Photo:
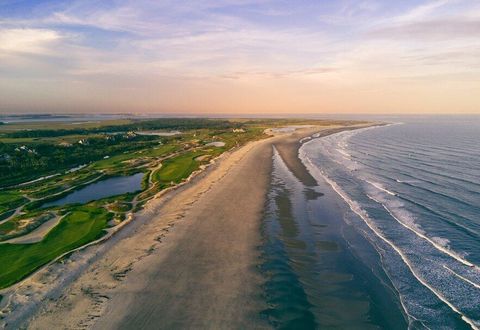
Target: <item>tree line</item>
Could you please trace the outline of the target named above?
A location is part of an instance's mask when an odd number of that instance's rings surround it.
[[[149,130],[173,130],[208,129],[219,129],[240,128],[242,124],[225,120],[219,120],[203,118],[163,118],[152,120],[139,120],[129,124],[104,126],[100,127],[90,128],[61,129],[22,130],[13,132],[5,133],[4,136],[10,138],[30,138],[53,137],[57,137],[71,135],[85,135],[99,133],[110,133]]]

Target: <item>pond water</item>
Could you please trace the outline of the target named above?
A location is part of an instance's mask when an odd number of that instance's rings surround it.
[[[130,176],[115,177],[103,180],[90,184],[65,196],[57,200],[45,203],[42,207],[59,206],[75,203],[86,203],[91,201],[113,196],[137,191],[141,190],[141,184],[144,173],[138,173]]]

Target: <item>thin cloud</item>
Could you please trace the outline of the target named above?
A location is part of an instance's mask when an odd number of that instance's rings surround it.
[[[52,52],[51,46],[63,38],[57,31],[45,29],[0,29],[0,53],[12,53],[35,54],[51,54]]]
[[[473,38],[477,39],[480,38],[480,19],[471,19],[467,20],[461,16],[457,18],[447,18],[396,25],[378,28],[372,30],[368,33],[368,37],[386,39],[405,39],[440,40]]]
[[[413,8],[405,13],[394,18],[393,20],[396,22],[408,22],[421,20],[426,18],[431,15],[437,10],[443,7],[453,3],[458,2],[458,0],[434,0],[436,1],[431,1]]]

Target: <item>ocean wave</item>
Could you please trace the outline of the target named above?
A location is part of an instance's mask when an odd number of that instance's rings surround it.
[[[480,289],[480,284],[476,283],[465,277],[459,274],[451,269],[447,266],[446,265],[442,265],[442,267],[446,269],[457,277],[459,278],[463,281],[473,286],[478,289]]]
[[[382,184],[374,182],[368,180],[364,180],[367,182],[379,190],[380,190],[392,196],[397,196],[397,193],[391,191],[385,188],[384,187]]]
[[[417,180],[405,180],[395,179],[396,182],[401,183],[416,183],[421,182],[423,181]]]
[[[344,191],[340,188],[336,182],[330,179],[325,174],[321,174],[323,178],[348,205],[352,211],[360,217],[364,222],[374,233],[378,237],[392,248],[401,258],[412,274],[417,280],[420,283],[432,292],[435,296],[446,304],[453,311],[459,315],[467,323],[474,329],[478,329],[476,323],[465,315],[447,299],[436,289],[423,279],[423,278],[415,269],[404,252],[389,239],[385,237],[380,229],[373,222],[366,211],[362,209],[359,203],[349,198]],[[303,158],[309,166],[307,168],[315,167],[308,157],[303,157]]]
[[[351,157],[351,155],[342,149],[336,149],[338,152],[348,159],[352,158]]]
[[[435,210],[415,200],[406,197],[403,195],[398,197],[404,201],[410,203],[416,207],[421,209],[440,219],[441,219],[450,225],[468,235],[473,238],[478,238],[479,230],[480,226],[474,222],[469,218],[462,215],[458,213],[454,213],[444,210]],[[458,220],[462,220],[465,224],[460,223],[451,219],[449,218],[453,216]],[[474,229],[470,226],[474,226],[477,230]]]
[[[464,321],[474,329],[478,329],[478,323],[467,316],[453,303],[444,294],[449,295],[449,293],[444,293],[426,280],[411,262],[405,251],[404,251],[381,230],[365,209],[363,209],[360,203],[351,199],[343,189],[323,171],[314,164],[302,147],[299,152],[300,157],[314,177],[319,176],[329,184],[332,188],[346,203],[352,212],[358,216],[373,234],[384,242],[389,246],[397,253],[410,272],[417,281],[435,295],[439,300],[443,302]],[[437,250],[449,256],[463,265],[472,268],[478,269],[478,267],[466,260],[456,253],[448,248],[449,241],[438,237],[429,238],[421,228],[416,223],[414,218],[409,218],[407,213],[402,213],[400,209],[402,205],[400,201],[396,201],[396,204],[390,204],[391,209],[384,205],[385,197],[392,199],[390,196],[398,196],[394,193],[375,182],[369,182],[369,184],[377,189],[377,196],[368,196],[378,203],[382,204],[383,208],[401,225],[419,237],[426,241]],[[389,196],[381,195],[379,191]],[[395,205],[399,209],[393,209]],[[410,315],[406,309],[407,315]]]
[[[414,217],[407,211],[402,208],[402,203],[398,201],[392,201],[383,199],[381,196],[377,196],[374,200],[378,203],[387,211],[390,216],[394,219],[401,225],[415,234],[428,242],[439,251],[453,258],[463,264],[470,267],[479,267],[465,259],[460,254],[456,252],[451,250],[443,244],[439,242],[445,242],[445,238],[438,238],[434,239],[427,236],[426,232],[416,223]],[[367,197],[372,198],[368,194]]]

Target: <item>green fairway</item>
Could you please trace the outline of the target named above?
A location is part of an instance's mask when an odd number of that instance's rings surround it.
[[[19,193],[15,191],[3,191],[1,192],[0,193],[0,214],[5,212],[11,209],[13,209],[19,206],[24,202],[27,200]]]
[[[70,213],[40,242],[32,244],[0,244],[0,279],[0,288],[6,287],[16,282],[25,277],[43,265],[54,259],[62,254],[96,239],[103,235],[103,230],[112,216],[103,209],[85,206],[76,208]]]
[[[161,168],[153,174],[153,178],[154,182],[159,182],[166,185],[170,184],[171,182],[178,183],[189,176],[193,172],[198,169],[201,164],[202,163],[194,159],[206,154],[206,152],[198,151],[190,151],[176,157],[165,160]]]
[[[177,146],[173,145],[163,145],[156,148],[151,148],[144,150],[119,155],[95,162],[92,168],[99,170],[102,170],[114,168],[120,168],[125,167],[125,162],[130,160],[134,160],[140,158],[160,157],[165,155],[176,150]]]

